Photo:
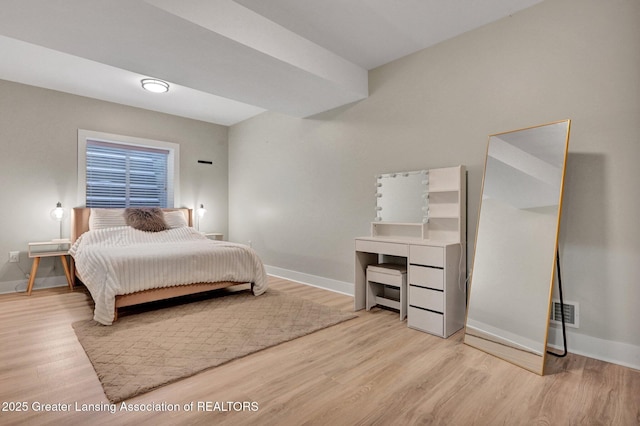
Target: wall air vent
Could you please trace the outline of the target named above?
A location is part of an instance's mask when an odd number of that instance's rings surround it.
[[[564,314],[565,322],[566,326],[575,328],[579,328],[579,306],[578,302],[564,301]],[[562,325],[562,317],[561,304],[559,300],[553,299],[552,306],[550,318],[550,322],[553,324]]]

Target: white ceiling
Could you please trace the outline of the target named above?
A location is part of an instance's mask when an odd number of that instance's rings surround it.
[[[0,78],[17,82],[225,125],[231,125],[268,110],[299,117],[306,117],[366,98],[368,94],[367,71],[373,68],[532,6],[542,0],[147,0],[0,0]],[[145,77],[159,78],[172,84],[167,94],[150,93],[141,89],[140,80]]]

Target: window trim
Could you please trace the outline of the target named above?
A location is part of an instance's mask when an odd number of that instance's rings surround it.
[[[81,129],[78,129],[77,174],[78,189],[77,194],[77,206],[86,206],[86,154],[87,140],[98,141],[124,145],[164,149],[169,150],[167,176],[168,184],[167,207],[171,208],[180,205],[180,172],[179,168],[180,160],[180,145],[175,143],[107,133]]]

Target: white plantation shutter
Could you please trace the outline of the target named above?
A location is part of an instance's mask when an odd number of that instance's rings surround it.
[[[170,150],[100,141],[86,140],[86,207],[139,207],[143,206],[162,207],[168,207],[168,162]]]

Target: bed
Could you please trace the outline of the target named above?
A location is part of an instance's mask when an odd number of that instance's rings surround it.
[[[122,221],[133,212],[123,209],[106,209],[74,208],[71,222],[71,238],[72,274],[74,281],[79,280],[87,287],[95,303],[94,320],[107,326],[117,320],[118,308],[249,283],[253,294],[257,296],[267,290],[267,277],[261,260],[249,246],[228,242],[211,240],[191,227],[191,209],[155,209],[164,219],[165,229],[158,232],[152,232],[135,222],[130,226]]]

